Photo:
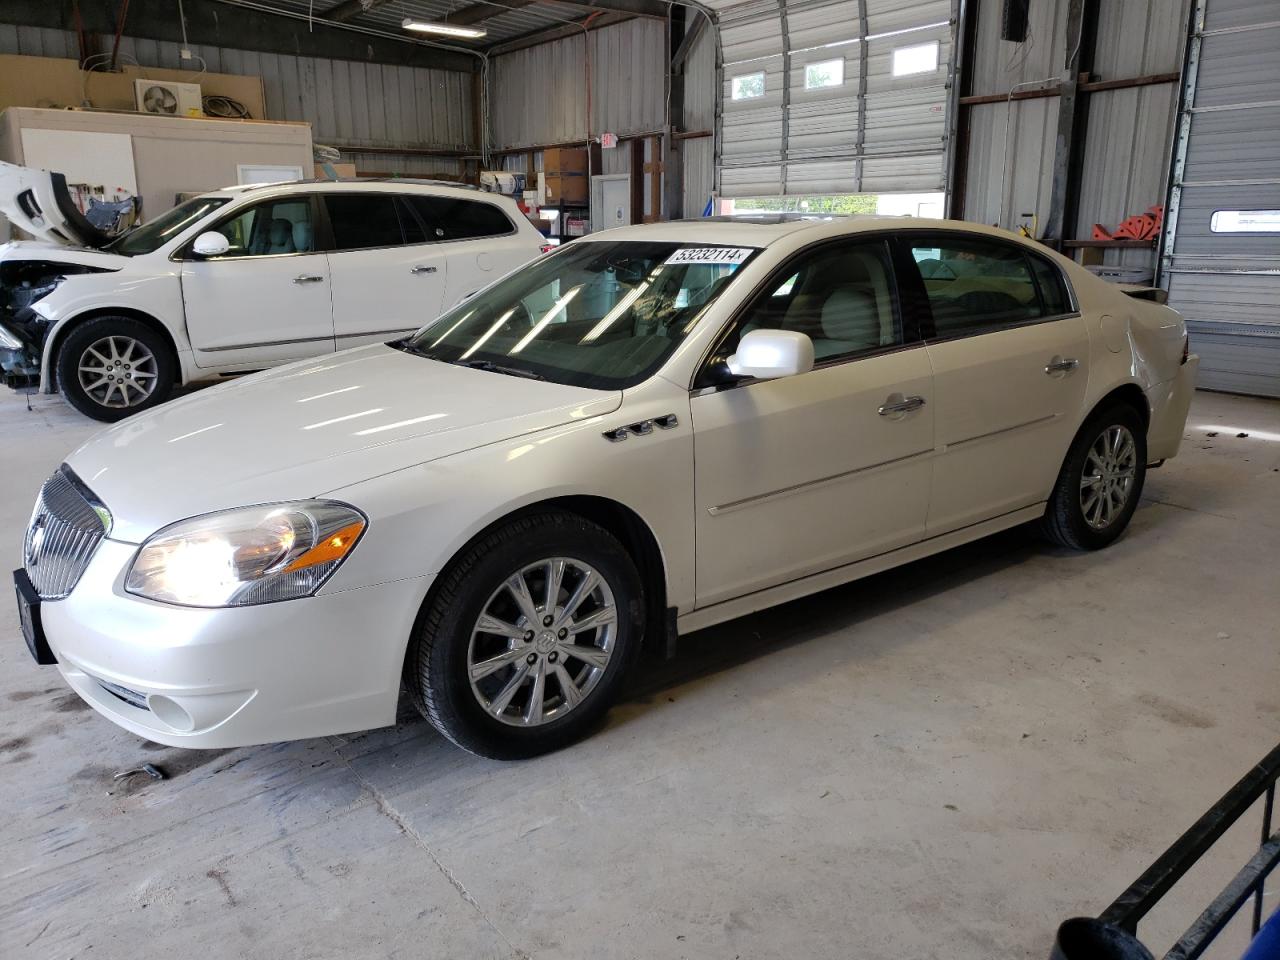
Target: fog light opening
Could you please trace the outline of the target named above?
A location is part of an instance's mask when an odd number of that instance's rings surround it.
[[[195,726],[194,719],[184,708],[171,698],[161,695],[150,695],[146,700],[154,716],[166,725],[178,732],[191,732]]]

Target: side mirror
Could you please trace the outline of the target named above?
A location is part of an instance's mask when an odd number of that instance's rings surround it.
[[[730,372],[738,376],[747,376],[762,379],[775,379],[809,372],[814,367],[814,349],[812,341],[807,335],[792,331],[762,329],[750,331],[741,337],[737,352],[726,361]]]
[[[216,231],[209,231],[199,235],[195,240],[192,249],[195,254],[204,257],[214,257],[226,254],[230,249],[230,242],[224,235]]]

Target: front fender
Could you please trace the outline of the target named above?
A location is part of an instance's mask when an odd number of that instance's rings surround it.
[[[71,326],[89,316],[115,312],[143,314],[159,322],[167,332],[179,355],[191,350],[186,334],[180,280],[176,271],[151,274],[122,272],[110,274],[92,274],[68,277],[57,289],[34,305],[33,309],[49,323],[41,356],[41,391],[48,393],[54,392],[53,369],[59,344]]]
[[[326,494],[360,508],[371,520],[360,546],[323,589],[325,593],[410,577],[432,576],[444,570],[463,547],[480,532],[512,514],[545,501],[580,495],[608,500],[627,508],[649,528],[663,560],[669,605],[687,612],[694,601],[693,472],[693,437],[687,395],[665,383],[644,402],[628,402],[611,416],[483,447],[334,490]],[[602,435],[605,429],[676,413],[677,425],[613,443]]]

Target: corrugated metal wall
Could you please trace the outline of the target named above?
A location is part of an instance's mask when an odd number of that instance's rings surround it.
[[[494,57],[490,66],[490,104],[493,147],[500,149],[580,141],[586,138],[586,101],[587,43],[590,49],[592,100],[591,135],[610,132],[622,135],[662,130],[665,117],[665,23],[651,19],[635,19],[589,32],[586,38],[572,37]]]
[[[1164,202],[1178,85],[1167,84],[1091,93],[1078,223],[1066,225],[1069,238],[1087,238],[1094,222],[1113,227],[1126,217]],[[965,219],[1013,227],[1029,212],[1043,222],[1048,210],[1058,108],[1057,97],[970,106],[970,150],[964,202]],[[1032,4],[1029,40],[1021,45],[999,39],[1002,0],[977,0],[977,46],[972,65],[974,95],[1006,94],[1022,83],[1023,90],[1057,85],[1068,51],[1065,30],[1068,0],[1053,0]],[[1188,0],[1101,0],[1093,74],[1104,81],[1180,70]],[[1152,267],[1154,254],[1143,249],[1106,252],[1107,262]]]
[[[716,49],[715,28],[705,28],[695,43],[685,64],[683,129],[687,131],[714,130],[717,93],[716,76]],[[683,212],[685,217],[700,216],[714,188],[715,176],[715,137],[685,140],[682,146],[684,156],[682,188],[683,192]]]
[[[459,72],[237,50],[192,44],[192,52],[203,59],[211,72],[262,76],[269,119],[310,121],[315,142],[345,147],[477,149],[472,100],[472,76]],[[76,58],[79,51],[72,32],[0,24],[0,53]],[[178,44],[124,37],[119,48],[122,55],[146,66],[181,69],[191,65],[181,60]],[[415,157],[359,156],[356,164],[362,169],[424,173],[458,173],[457,161]]]

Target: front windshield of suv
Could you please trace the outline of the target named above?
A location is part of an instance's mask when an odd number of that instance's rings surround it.
[[[180,204],[159,217],[124,234],[106,247],[109,252],[129,256],[149,254],[168,242],[192,224],[196,223],[215,210],[229,202],[229,198],[209,197],[195,197]]]
[[[521,269],[457,307],[398,346],[436,360],[597,389],[620,389],[640,383],[657,371],[740,270],[757,252],[754,248],[637,241],[574,243]]]

